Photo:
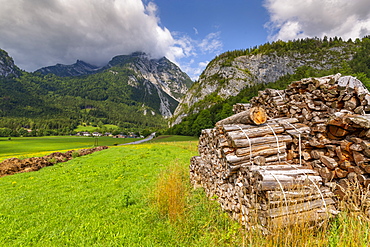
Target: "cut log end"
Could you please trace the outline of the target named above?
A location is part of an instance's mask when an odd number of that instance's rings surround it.
[[[250,118],[254,123],[254,124],[258,125],[263,124],[267,121],[267,116],[266,112],[263,108],[259,107],[253,107],[255,108],[251,108],[250,114]]]

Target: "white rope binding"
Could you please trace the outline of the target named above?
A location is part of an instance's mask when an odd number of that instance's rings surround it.
[[[285,99],[283,97],[280,93],[278,89],[277,91],[276,91],[283,101]]]
[[[272,173],[268,171],[262,166],[261,166],[264,171],[265,172],[270,174],[277,182],[283,194],[285,205],[288,213],[289,210],[288,205],[286,194],[282,185],[278,178]],[[252,158],[252,145],[249,137],[245,131],[238,125],[236,125],[244,134],[248,140],[250,149],[250,161],[253,166],[254,164]],[[278,151],[278,155],[279,161],[280,163],[280,158],[279,154],[280,152],[278,139],[273,129],[267,124],[270,128],[274,134],[277,141]]]
[[[250,161],[251,165],[254,165],[252,157],[252,145],[249,137],[245,131],[238,125],[236,125],[244,134],[246,137],[249,143],[250,155]]]
[[[327,210],[327,203],[326,205],[325,199],[320,189],[314,181],[304,172],[303,173],[307,178],[315,187],[319,193],[323,202],[323,204],[325,208],[326,212]],[[293,166],[287,162],[284,162],[293,168],[296,168],[294,169],[299,170],[298,168]]]
[[[265,124],[270,128],[274,135],[276,139],[277,144],[278,154],[277,153],[279,162],[281,162],[280,154],[281,152],[280,153],[279,141],[277,136],[275,132],[271,126],[267,123]]]

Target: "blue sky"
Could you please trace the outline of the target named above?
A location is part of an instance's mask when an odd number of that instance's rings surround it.
[[[169,29],[173,34],[177,38],[187,37],[192,40],[194,55],[180,60],[185,70],[195,78],[204,68],[205,64],[211,60],[217,55],[229,50],[243,49],[268,42],[268,31],[264,26],[269,20],[269,16],[267,11],[262,5],[262,1],[254,0],[233,0],[229,1],[219,0],[175,0],[171,1],[161,0],[153,0],[158,7],[158,15],[160,18],[160,24]]]
[[[126,55],[136,51],[147,52],[153,59],[165,56],[175,63],[195,80],[214,57],[226,51],[248,48],[276,40],[289,40],[310,37],[338,36],[344,39],[363,37],[370,34],[370,0],[253,0],[82,0],[0,0],[0,49],[7,51],[21,69],[33,71],[39,68],[57,64],[74,64],[78,59],[99,66],[105,65],[115,55]]]

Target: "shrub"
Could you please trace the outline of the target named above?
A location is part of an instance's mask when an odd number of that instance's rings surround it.
[[[76,158],[80,156],[80,153],[78,151],[74,151],[72,154],[72,158]]]
[[[56,158],[51,158],[47,161],[50,162],[52,164],[56,164],[57,162]]]

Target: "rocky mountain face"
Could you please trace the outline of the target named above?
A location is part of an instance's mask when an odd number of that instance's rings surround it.
[[[252,54],[237,56],[231,56],[225,53],[211,61],[200,77],[193,85],[181,101],[179,105],[174,112],[174,116],[171,121],[171,126],[181,122],[183,118],[190,114],[196,113],[203,109],[212,106],[213,102],[204,103],[211,94],[221,100],[237,95],[242,89],[261,83],[266,84],[270,82],[274,82],[284,75],[292,74],[299,68],[303,66],[308,66],[315,69],[324,70],[328,70],[340,65],[342,61],[351,59],[354,53],[354,49],[347,46],[337,46],[322,50],[320,54],[302,51],[302,52],[293,51],[282,54],[275,52],[271,52],[264,54]]]
[[[187,74],[181,71],[180,68],[164,57],[159,59],[152,59],[144,53],[136,52],[130,55],[120,55],[115,57],[104,66],[99,68],[79,60],[75,64],[69,65],[62,65],[60,64],[39,69],[37,71],[45,75],[51,73],[63,77],[70,77],[103,73],[109,72],[115,75],[123,77],[121,83],[128,84],[137,95],[132,97],[140,100],[144,104],[143,107],[148,106],[158,110],[163,117],[171,117],[181,98],[188,90],[193,83]]]
[[[20,73],[20,69],[15,65],[13,60],[8,54],[8,53],[3,50],[0,49],[0,76],[6,77],[12,75],[16,75],[17,77]]]
[[[181,97],[185,95],[188,90],[193,83],[187,74],[181,71],[179,67],[164,57],[159,59],[150,59],[145,53],[137,52],[130,55],[123,55],[114,57],[107,65],[99,70],[105,70],[118,65],[121,66],[126,66],[133,71],[137,78],[130,77],[130,84],[134,86],[136,85],[135,81],[143,80],[147,83],[153,84],[156,88],[160,89],[177,101],[180,101]]]

